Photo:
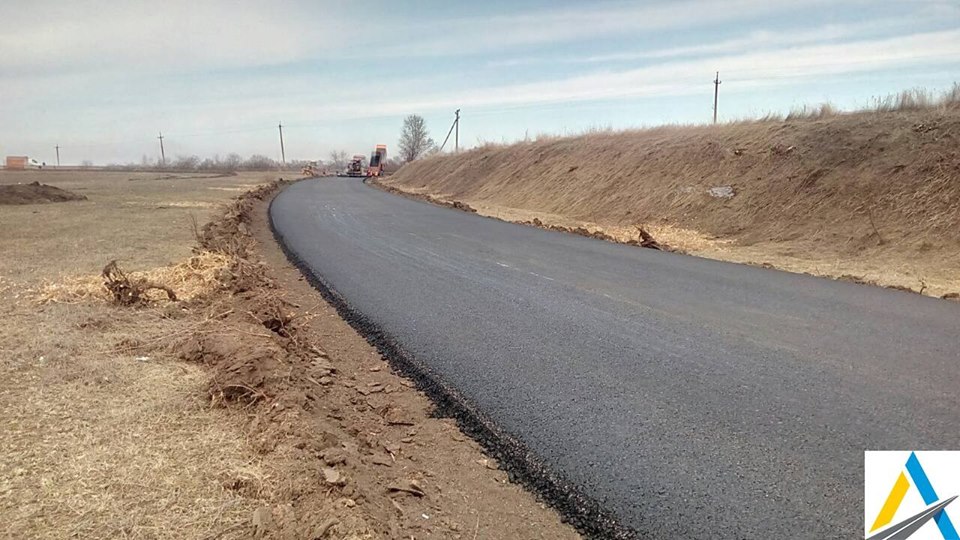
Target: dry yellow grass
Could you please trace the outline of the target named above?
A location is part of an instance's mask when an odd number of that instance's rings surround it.
[[[487,215],[525,214],[550,224],[587,225],[614,231],[640,225],[659,233],[659,239],[685,248],[690,254],[831,276],[853,274],[887,285],[899,285],[937,295],[960,290],[960,278],[954,269],[960,266],[960,157],[955,148],[960,135],[960,110],[952,100],[935,107],[913,107],[907,98],[901,111],[806,115],[790,122],[772,119],[715,126],[672,126],[628,132],[598,132],[575,137],[548,138],[506,146],[490,145],[455,156],[441,156],[410,163],[383,183],[403,190],[466,203]],[[729,188],[733,194],[729,199],[710,195],[713,188]]]
[[[246,523],[259,502],[223,489],[221,485],[233,477],[250,477],[265,490],[271,489],[264,466],[244,448],[243,436],[223,422],[223,412],[211,409],[201,398],[208,377],[199,366],[169,365],[165,359],[147,359],[55,355],[37,357],[21,367],[22,377],[7,378],[0,394],[0,412],[4,419],[4,435],[0,441],[0,453],[4,458],[0,470],[0,507],[4,516],[0,535],[10,538],[176,538],[212,536],[232,524]],[[18,385],[33,391],[17,391]]]
[[[192,256],[191,216],[206,219],[189,208],[150,209],[149,204],[135,209],[125,203],[195,199],[211,207],[229,201],[232,192],[207,189],[216,186],[242,189],[265,181],[262,174],[213,179],[165,181],[145,172],[134,176],[144,181],[129,182],[130,173],[0,172],[0,183],[40,181],[88,195],[89,201],[0,208],[0,319],[0,509],[0,538],[248,538],[252,513],[282,489],[279,475],[246,445],[241,418],[231,419],[229,411],[211,408],[206,393],[209,377],[200,366],[185,364],[158,346],[161,337],[182,334],[189,322],[158,308],[124,309],[106,304],[99,269],[116,257],[136,275],[171,284],[186,298],[207,292],[222,261],[222,255],[202,253]],[[246,487],[241,491],[226,488],[237,483]]]
[[[188,259],[175,265],[144,271],[130,272],[128,277],[166,285],[174,290],[178,299],[188,301],[210,294],[218,288],[220,273],[230,265],[230,259],[225,253],[202,251]],[[99,275],[86,275],[65,278],[58,281],[44,280],[39,287],[28,291],[28,295],[37,303],[73,303],[85,301],[110,302],[112,297],[104,286],[104,278]],[[167,297],[163,291],[153,290],[146,293],[151,300],[162,300]]]

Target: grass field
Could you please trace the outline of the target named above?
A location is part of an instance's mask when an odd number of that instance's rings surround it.
[[[38,279],[53,279],[63,274],[97,273],[112,258],[133,269],[148,269],[181,260],[189,255],[193,239],[191,225],[192,218],[203,224],[221,204],[251,187],[274,179],[276,175],[271,173],[249,173],[211,178],[207,175],[154,173],[45,171],[0,171],[0,184],[27,183],[38,181],[86,196],[89,200],[42,205],[0,206],[0,252],[18,255],[0,259],[0,276],[13,281],[34,282]]]
[[[122,537],[143,538],[201,538],[246,522],[259,504],[220,487],[225,477],[241,475],[266,481],[269,476],[259,457],[247,448],[237,424],[224,421],[224,411],[211,409],[203,396],[208,377],[201,366],[182,363],[167,355],[142,356],[125,345],[182,330],[180,320],[157,311],[118,310],[104,303],[37,303],[30,291],[77,276],[95,275],[113,258],[131,269],[152,269],[189,257],[193,239],[191,220],[208,221],[217,206],[251,186],[273,179],[267,174],[250,174],[212,179],[156,179],[158,174],[40,172],[0,172],[0,183],[41,182],[86,195],[89,200],[41,205],[0,206],[0,322],[0,369],[5,383],[0,388],[0,416],[3,427],[0,445],[0,536],[12,538]]]

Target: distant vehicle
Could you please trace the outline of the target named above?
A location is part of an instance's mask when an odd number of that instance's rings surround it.
[[[319,165],[317,161],[311,161],[305,166],[301,170],[301,175],[309,177],[318,177],[323,175],[323,171]]]
[[[42,169],[46,164],[25,156],[6,156],[5,165],[5,169],[11,170]]]
[[[364,167],[365,155],[354,155],[344,171],[338,172],[338,176],[361,177],[365,176],[365,171]]]
[[[369,165],[367,169],[366,177],[380,177],[383,173],[387,153],[385,145],[380,144],[376,146],[374,151],[371,156]]]

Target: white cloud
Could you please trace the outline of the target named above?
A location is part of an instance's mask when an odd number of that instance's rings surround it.
[[[651,60],[761,50],[767,50],[801,45],[822,43],[841,40],[849,41],[881,32],[888,34],[897,33],[929,23],[935,19],[928,17],[922,18],[914,17],[909,19],[886,19],[843,24],[829,24],[813,28],[805,28],[776,31],[763,29],[751,31],[742,36],[706,43],[701,42],[691,45],[618,52],[605,54],[517,57],[504,60],[496,60],[486,63],[490,67],[507,67],[549,63],[572,64],[596,64],[640,60]]]
[[[69,71],[185,71],[198,68],[221,68],[282,63],[299,60],[318,53],[330,43],[336,43],[337,24],[335,20],[298,17],[284,8],[283,2],[233,2],[222,0],[149,2],[144,0],[116,2],[74,0],[70,2],[38,1],[15,3],[2,11],[3,31],[0,35],[0,70],[7,72],[50,73]]]
[[[624,97],[682,95],[701,92],[715,70],[720,70],[726,83],[725,92],[742,91],[778,83],[785,84],[798,79],[956,61],[960,58],[960,29],[846,43],[805,46],[773,51],[756,52],[658,64],[650,67],[614,72],[607,71],[549,81],[492,87],[462,92],[456,95],[445,94],[377,104],[376,109],[356,103],[343,103],[325,107],[315,113],[327,116],[385,116],[420,111],[461,107],[504,107],[534,104],[597,100]]]
[[[546,44],[625,36],[656,30],[691,28],[758,19],[772,14],[819,4],[830,4],[830,0],[794,0],[788,4],[767,0],[683,0],[669,2],[647,3],[621,2],[613,3],[589,2],[579,6],[564,6],[504,15],[421,22],[403,19],[386,34],[386,44],[381,42],[381,51],[392,56],[415,55],[462,55]]]

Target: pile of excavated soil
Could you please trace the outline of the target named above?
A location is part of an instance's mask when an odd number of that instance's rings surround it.
[[[483,214],[525,222],[535,217],[550,225],[598,227],[615,236],[618,229],[635,232],[634,226],[645,226],[656,238],[692,254],[830,276],[856,275],[864,281],[903,286],[937,295],[960,290],[960,279],[953,270],[960,260],[960,107],[908,111],[851,113],[816,119],[754,121],[715,126],[673,126],[636,131],[599,133],[498,146],[490,145],[454,156],[443,156],[413,162],[383,181],[383,185],[445,201],[461,201]]]
[[[211,405],[242,413],[248,420],[244,428],[251,446],[271,468],[283,488],[271,494],[271,501],[256,512],[243,532],[258,538],[578,538],[576,531],[519,486],[510,483],[508,473],[463,436],[452,419],[435,418],[433,405],[415,389],[416,383],[398,376],[367,341],[355,333],[285,259],[266,225],[267,204],[277,186],[268,185],[243,195],[220,216],[197,233],[200,251],[224,254],[230,262],[217,273],[224,293],[193,302],[190,309],[204,313],[189,329],[136,351],[145,355],[151,346],[176,353],[182,360],[205,367],[210,376],[207,392]],[[255,496],[260,488],[256,479],[241,476],[224,478],[223,487],[242,497]]]
[[[55,187],[37,182],[25,184],[0,185],[0,205],[17,205],[50,203],[83,200],[87,200],[85,196]]]

